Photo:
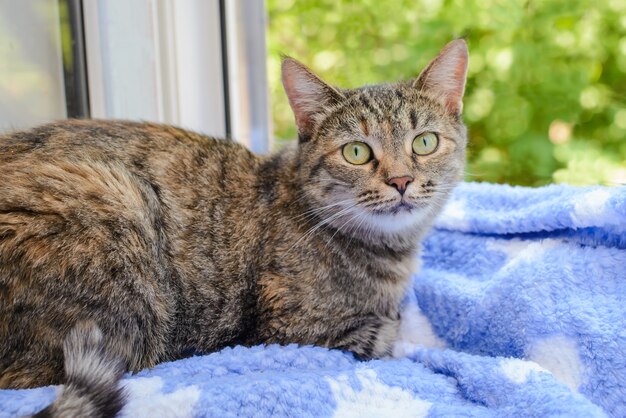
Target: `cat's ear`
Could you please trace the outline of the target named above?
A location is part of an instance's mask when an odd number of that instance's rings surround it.
[[[316,115],[321,113],[326,109],[334,105],[343,99],[342,95],[338,90],[327,84],[305,66],[293,58],[287,57],[283,57],[282,66],[282,82],[291,107],[294,113],[300,141],[304,142],[311,138],[313,131]]]
[[[466,42],[462,39],[458,39],[449,43],[444,47],[436,58],[425,68],[417,79],[413,82],[413,86],[423,91],[426,91],[436,98],[440,99],[446,108],[454,114],[460,115],[463,107],[462,100],[465,88],[469,56]]]

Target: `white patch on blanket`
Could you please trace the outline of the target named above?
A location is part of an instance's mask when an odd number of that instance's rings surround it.
[[[411,393],[398,387],[391,387],[377,380],[377,376],[374,370],[368,369],[356,370],[357,377],[361,385],[360,389],[353,388],[348,375],[341,375],[335,379],[331,378],[326,378],[333,392],[337,406],[333,416],[337,418],[354,417],[379,417],[384,418],[392,416],[397,417],[425,417],[433,403],[416,398]]]
[[[532,241],[523,240],[516,238],[507,240],[505,239],[491,239],[487,240],[486,245],[487,250],[491,251],[500,252],[504,253],[510,259],[517,257],[520,253],[524,252],[529,245]]]
[[[415,303],[410,303],[405,306],[401,315],[401,321],[398,336],[393,349],[393,357],[398,358],[405,357],[413,352],[418,346],[429,348],[446,348],[445,341],[437,337],[433,330],[430,320],[424,315],[419,307]]]
[[[510,268],[515,266],[521,262],[526,262],[531,261],[537,257],[544,256],[546,251],[563,244],[561,240],[551,239],[546,239],[539,241],[528,241],[515,238],[509,240],[499,239],[495,239],[487,241],[487,249],[491,251],[497,251],[506,254],[508,258],[508,262],[502,269]]]
[[[463,200],[453,200],[447,203],[436,222],[436,226],[444,229],[463,230],[467,230],[469,226],[469,223],[466,218],[466,202]]]
[[[584,194],[577,198],[571,216],[572,221],[579,227],[586,227],[598,225],[600,218],[603,224],[607,224],[620,225],[624,224],[623,217],[606,205],[612,194],[609,190],[603,189],[599,189]]]
[[[539,340],[532,345],[527,353],[528,359],[535,362],[552,373],[557,380],[571,388],[573,391],[577,391],[582,382],[583,367],[580,358],[576,342],[571,339],[561,335],[559,335]]]
[[[156,417],[171,418],[180,418],[193,417],[194,408],[200,398],[200,391],[198,387],[192,386],[183,387],[171,393],[162,393],[164,383],[160,377],[153,377],[149,378],[139,378],[124,380],[122,383],[128,396],[128,400],[121,412],[121,417],[141,417],[152,418]]]
[[[514,358],[508,358],[500,361],[500,366],[502,371],[507,378],[516,383],[521,384],[526,383],[529,376],[532,371],[539,372],[549,372],[537,364],[530,361],[526,361]]]

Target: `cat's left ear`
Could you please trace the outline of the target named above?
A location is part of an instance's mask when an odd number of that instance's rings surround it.
[[[423,91],[427,91],[436,98],[441,100],[445,107],[453,114],[460,115],[463,107],[462,100],[465,88],[469,56],[467,45],[464,39],[457,39],[447,44],[433,61],[425,68],[417,79],[413,82],[413,86]]]
[[[300,142],[306,142],[313,134],[315,120],[315,116],[321,113],[326,109],[336,104],[342,100],[343,96],[338,90],[327,84],[305,66],[293,58],[288,57],[284,57],[282,63],[282,82],[290,104],[295,116]]]

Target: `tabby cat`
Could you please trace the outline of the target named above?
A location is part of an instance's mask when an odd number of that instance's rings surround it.
[[[209,352],[237,344],[300,343],[349,350],[362,360],[389,355],[399,326],[399,309],[422,239],[463,172],[467,138],[461,115],[468,58],[466,43],[460,39],[449,43],[414,81],[341,90],[328,85],[292,57],[282,60],[282,80],[298,126],[298,143],[268,157],[257,156],[235,142],[211,138],[171,126],[119,121],[67,120],[0,137],[0,388],[22,388],[65,383],[63,393],[39,416],[113,416],[121,409],[124,395],[117,382],[124,371],[136,371],[195,352]]]

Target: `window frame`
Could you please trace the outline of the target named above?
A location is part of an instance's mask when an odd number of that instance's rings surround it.
[[[270,121],[266,61],[267,51],[265,41],[266,19],[265,1],[223,0],[133,0],[134,11],[139,18],[132,19],[119,4],[128,4],[125,0],[84,0],[83,5],[90,110],[91,116],[97,118],[123,118],[151,120],[177,125],[211,135],[238,140],[256,152],[265,153],[271,149]],[[144,36],[137,41],[150,46],[154,53],[135,61],[135,67],[126,71],[112,72],[112,62],[124,63],[130,51],[138,50],[134,36]],[[142,72],[154,89],[147,95],[134,90],[138,85],[132,82],[132,70]],[[126,109],[115,108],[116,101],[128,100],[128,96],[141,99],[135,101]],[[125,48],[116,48],[120,32],[126,40]]]
[[[70,34],[70,39],[61,39],[62,44],[67,42],[71,42],[71,53],[72,55],[71,66],[67,66],[63,60],[63,71],[65,91],[66,114],[68,118],[86,118],[90,117],[88,84],[87,79],[86,56],[84,37],[83,17],[82,0],[57,0],[59,9],[64,6],[68,12],[68,22]],[[63,21],[58,23],[62,25]],[[64,18],[60,15],[60,19]]]

